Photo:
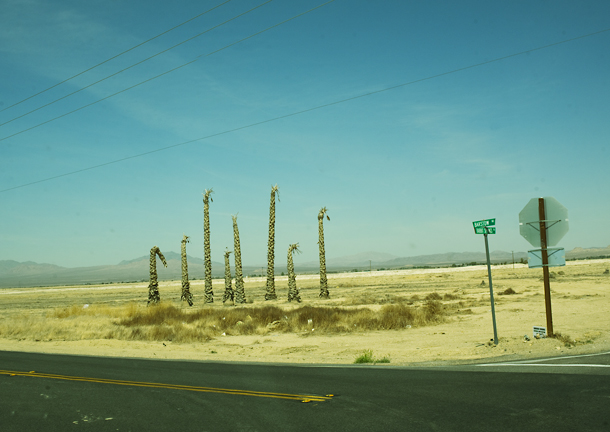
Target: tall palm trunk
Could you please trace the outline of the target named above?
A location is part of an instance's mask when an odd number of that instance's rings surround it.
[[[210,235],[209,216],[209,202],[214,200],[209,196],[214,191],[211,189],[206,189],[204,195],[204,252],[205,280],[204,303],[213,303],[212,273],[211,262]]]
[[[150,263],[149,267],[150,273],[149,292],[148,301],[148,305],[153,304],[153,305],[159,303],[160,297],[158,287],[157,275],[156,264],[156,255],[158,255],[162,262],[165,267],[167,267],[166,261],[163,255],[158,247],[154,245],[150,252]]]
[[[237,215],[232,216],[233,221],[234,239],[235,272],[235,302],[239,304],[247,303],[246,302],[244,283],[242,269],[241,254],[239,234],[237,222]]]
[[[275,291],[274,270],[274,256],[275,234],[275,196],[277,191],[278,199],[279,202],[279,188],[277,184],[271,188],[270,208],[269,221],[268,257],[267,270],[267,280],[265,300],[274,300],[278,298]]]
[[[223,297],[223,304],[228,300],[234,303],[234,292],[232,286],[232,280],[230,266],[229,256],[231,253],[231,251],[226,250],[224,255],[225,259],[225,291]]]
[[[288,282],[288,300],[289,302],[293,300],[301,302],[298,289],[296,283],[296,278],[294,269],[293,258],[293,252],[301,253],[298,248],[298,244],[290,244],[288,249],[287,258]]]
[[[324,206],[320,211],[318,215],[319,240],[318,245],[319,243],[320,272],[320,292],[319,297],[323,299],[328,299],[330,298],[328,289],[327,285],[326,264],[325,256],[324,235],[324,230],[323,223],[325,214],[328,221],[330,216],[326,215],[327,210]]]
[[[183,238],[181,244],[181,259],[182,281],[182,291],[181,300],[188,302],[189,306],[193,305],[192,297],[193,298],[192,294],[190,291],[190,285],[188,277],[188,269],[186,249],[186,245],[189,241],[189,237],[183,234]]]

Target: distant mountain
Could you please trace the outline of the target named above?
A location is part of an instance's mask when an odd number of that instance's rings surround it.
[[[397,258],[386,263],[390,268],[409,266],[429,266],[433,265],[440,266],[446,266],[456,264],[482,263],[486,262],[486,254],[482,252],[462,252],[460,253],[451,253],[428,255],[401,258]],[[496,251],[490,252],[490,259],[493,263],[506,262],[512,262],[513,256],[512,252]],[[527,259],[527,252],[516,252],[513,257],[517,263],[522,259]]]
[[[122,261],[116,265],[70,268],[32,262],[19,262],[10,260],[0,261],[0,288],[17,287],[95,284],[115,282],[148,281],[149,275],[149,255],[130,260]],[[329,272],[376,269],[398,269],[428,266],[437,267],[486,262],[486,255],[481,252],[461,252],[405,257],[397,257],[390,254],[375,252],[366,252],[358,254],[327,259],[327,268]],[[164,254],[168,264],[167,269],[157,260],[159,280],[179,280],[181,276],[181,255],[171,251]],[[605,248],[576,248],[566,253],[566,259],[610,257],[610,246]],[[205,274],[203,259],[188,256],[189,279],[203,279]],[[300,273],[317,273],[319,269],[318,260],[302,263],[295,262],[296,271]],[[489,254],[493,263],[511,263],[513,259],[512,252],[494,251]],[[224,263],[212,262],[212,275],[215,279],[224,277]],[[266,273],[265,267],[243,266],[244,275],[261,275]],[[515,263],[527,259],[527,252],[514,252]],[[276,267],[275,271],[276,275],[282,274],[284,267]]]
[[[60,270],[66,268],[50,264],[41,264],[30,261],[24,262],[20,262],[9,260],[4,260],[0,262],[0,275],[7,275],[14,274],[16,275],[26,273],[42,273]]]
[[[583,248],[577,247],[570,251],[566,252],[566,258],[569,259],[599,258],[600,257],[610,257],[610,246],[603,248],[599,247],[589,248]]]
[[[334,258],[330,258],[326,260],[327,268],[369,267],[371,265],[377,266],[379,264],[398,258],[394,255],[376,252],[365,252],[357,254]],[[317,268],[319,265],[319,261],[311,261],[294,265],[298,268]]]
[[[327,260],[327,270],[331,272],[376,269],[404,269],[427,266],[434,267],[468,264],[475,262],[480,263],[486,262],[486,257],[485,253],[479,252],[468,252],[425,255],[406,257],[398,257],[388,254],[370,252],[360,254],[337,258]],[[512,262],[513,256],[511,252],[495,251],[490,253],[490,258],[493,263]],[[295,263],[296,271],[307,272],[317,272],[319,263],[316,261],[299,264]],[[527,260],[527,252],[515,252],[514,255],[515,262],[520,262],[521,259]]]
[[[149,264],[150,256],[144,256],[132,260],[122,261],[116,265],[70,268],[61,267],[49,264],[42,264],[31,262],[19,263],[15,261],[0,261],[0,288],[13,287],[46,286],[92,284],[115,282],[140,281],[149,281]],[[165,269],[161,262],[157,259],[157,269],[160,280],[175,280],[181,278],[181,255],[171,251],[164,254],[168,265]],[[202,259],[188,257],[189,276],[190,280],[203,279],[205,274],[204,263]],[[224,276],[224,263],[212,262],[212,276],[216,278]]]
[[[118,266],[129,265],[135,263],[140,263],[143,261],[149,261],[151,255],[146,255],[130,260],[124,260],[119,263]],[[172,260],[177,260],[181,261],[181,255],[172,251],[163,254],[167,261]],[[203,266],[204,261],[200,258],[189,256],[187,258],[190,267],[191,262],[197,264],[202,264]]]

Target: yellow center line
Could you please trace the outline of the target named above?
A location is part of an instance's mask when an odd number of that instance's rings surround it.
[[[303,402],[323,402],[331,399],[332,395],[323,396],[291,394],[234,389],[229,389],[171,384],[144,382],[119,380],[98,378],[83,377],[38,373],[34,371],[29,372],[0,370],[0,375],[37,377],[42,378],[99,383],[129,386],[169,389],[203,392],[249,396],[295,400],[299,400]]]

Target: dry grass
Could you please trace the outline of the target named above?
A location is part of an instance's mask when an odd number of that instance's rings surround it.
[[[428,325],[441,322],[445,319],[448,310],[440,301],[430,300],[416,307],[405,304],[387,304],[377,309],[365,307],[305,306],[294,309],[286,309],[271,305],[238,307],[234,308],[207,308],[192,310],[179,307],[170,302],[164,302],[154,307],[146,307],[132,302],[121,306],[95,305],[85,307],[78,305],[54,309],[46,313],[44,318],[26,317],[5,321],[0,324],[0,337],[16,339],[53,340],[110,339],[152,341],[203,342],[222,335],[264,335],[270,333],[347,333],[374,330],[393,330]]]
[[[45,315],[50,318],[55,318],[86,317],[84,316],[93,317],[113,317],[119,314],[125,316],[130,316],[136,313],[138,309],[138,305],[134,302],[121,307],[114,307],[106,305],[72,305],[68,307],[60,308],[56,308]]]
[[[585,334],[584,337],[575,339],[568,335],[557,332],[553,332],[555,333],[551,337],[561,342],[564,346],[569,348],[580,345],[591,344],[595,338],[596,335],[589,333]]]
[[[315,306],[305,306],[294,309],[286,310],[276,306],[248,307],[224,309],[203,309],[191,312],[168,303],[152,308],[142,308],[135,314],[118,320],[116,324],[121,327],[140,330],[139,334],[149,334],[154,330],[153,340],[182,340],[194,337],[188,329],[204,332],[209,337],[224,335],[244,335],[276,333],[302,333],[315,331],[319,333],[340,333],[357,331],[401,329],[410,326],[420,326],[440,322],[444,316],[444,308],[440,302],[428,302],[422,307],[415,308],[404,304],[386,305],[377,311],[370,308],[358,308]],[[164,333],[158,332],[159,327],[166,329]]]

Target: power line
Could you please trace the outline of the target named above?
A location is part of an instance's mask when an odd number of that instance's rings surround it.
[[[74,113],[120,94],[146,83],[175,71],[193,63],[203,58],[207,57],[224,50],[230,47],[245,41],[270,30],[283,24],[313,11],[335,1],[336,0],[330,0],[326,2],[306,11],[278,23],[223,47],[209,53],[197,56],[195,59],[150,78],[100,99],[48,120],[20,131],[4,137],[0,139],[2,141],[15,136]]]
[[[263,6],[264,5],[269,3],[274,0],[268,0],[263,3],[221,23],[206,30],[183,41],[142,60],[103,78],[79,89],[72,92],[48,103],[0,124],[0,127],[37,111],[82,91],[119,74],[128,70],[149,60],[173,49],[200,36],[224,25]]]
[[[309,108],[242,126],[216,133],[171,145],[100,164],[28,183],[1,190],[0,193],[6,192],[17,189],[87,171],[148,155],[186,145],[191,143],[208,139],[268,123],[321,109],[392,90],[456,73],[479,67],[511,58],[552,47],[599,34],[610,31],[610,28],[557,42],[500,57],[486,61],[455,69],[426,77],[350,97]]]
[[[50,87],[28,97],[5,108],[0,111],[2,112],[20,104],[26,101],[50,90],[79,76],[100,66],[147,43],[182,26],[195,19],[206,14],[231,1],[232,0],[227,0],[191,18],[186,21],[171,28],[128,49],[103,61],[56,84]]]

